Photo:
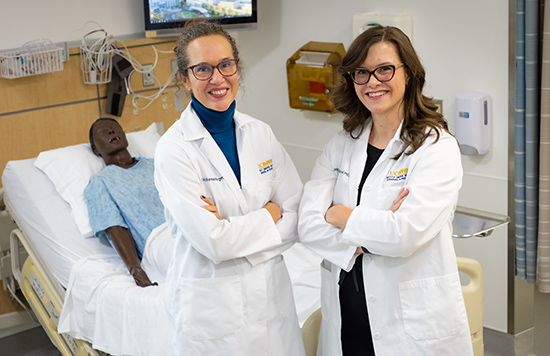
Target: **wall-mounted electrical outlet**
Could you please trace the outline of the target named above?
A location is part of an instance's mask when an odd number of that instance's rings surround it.
[[[155,85],[155,81],[153,71],[153,65],[151,64],[144,64],[143,66],[142,64],[143,74],[142,72],[143,78],[143,87]]]

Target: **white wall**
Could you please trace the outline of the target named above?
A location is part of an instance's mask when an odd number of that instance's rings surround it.
[[[91,1],[81,0],[57,0],[53,1],[25,0],[16,1],[2,0],[0,4],[0,28],[2,32],[0,43],[0,50],[13,49],[18,48],[29,41],[45,38],[55,42],[67,42],[80,41],[83,35],[100,27],[94,24],[85,24],[89,21],[95,21],[111,35],[119,36],[144,32],[143,17],[143,5],[141,0],[95,0]]]
[[[454,132],[454,97],[458,92],[474,90],[488,93],[493,98],[493,141],[490,153],[479,157],[463,157],[465,176],[459,201],[460,205],[502,214],[507,214],[508,114],[508,2],[499,0],[464,0],[460,1],[418,0],[367,1],[355,0],[340,1],[328,0],[259,0],[259,22],[257,30],[237,32],[237,36],[245,70],[244,87],[238,100],[239,109],[270,124],[278,137],[293,157],[303,179],[307,179],[314,160],[324,145],[341,126],[341,116],[316,112],[300,111],[289,108],[286,77],[286,60],[300,47],[309,41],[342,42],[347,49],[352,39],[352,18],[355,13],[373,11],[383,14],[407,13],[413,19],[413,43],[427,71],[426,94],[443,100],[444,114]],[[24,0],[20,1],[3,1],[0,13],[0,30],[4,35],[0,43],[0,49],[16,48],[28,41],[39,38],[49,38],[55,42],[80,40],[85,21],[93,20],[101,24],[108,32],[118,36],[143,32],[141,0],[96,1],[68,0],[48,1]],[[457,255],[476,258],[483,264],[485,277],[485,326],[501,331],[507,332],[507,236],[505,228],[500,228],[487,238],[456,241]]]

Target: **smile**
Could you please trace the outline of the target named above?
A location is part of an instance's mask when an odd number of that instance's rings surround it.
[[[209,92],[211,94],[215,96],[219,96],[223,95],[227,93],[228,89],[219,89],[217,90],[213,90]]]
[[[380,92],[368,93],[367,94],[368,96],[372,98],[380,97],[381,96],[387,93],[387,91],[378,91]]]

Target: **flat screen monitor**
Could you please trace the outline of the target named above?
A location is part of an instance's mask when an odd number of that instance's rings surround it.
[[[185,22],[191,19],[199,17],[214,19],[229,30],[252,29],[256,28],[257,22],[257,0],[173,0],[143,0],[144,6],[145,29],[146,37],[178,36]]]

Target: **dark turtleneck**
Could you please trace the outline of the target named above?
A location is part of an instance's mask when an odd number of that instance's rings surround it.
[[[234,101],[227,110],[221,112],[210,109],[206,107],[193,96],[192,97],[191,104],[204,126],[209,132],[225,156],[233,171],[240,185],[240,167],[236,143],[236,138],[234,124],[234,117],[236,102]]]

